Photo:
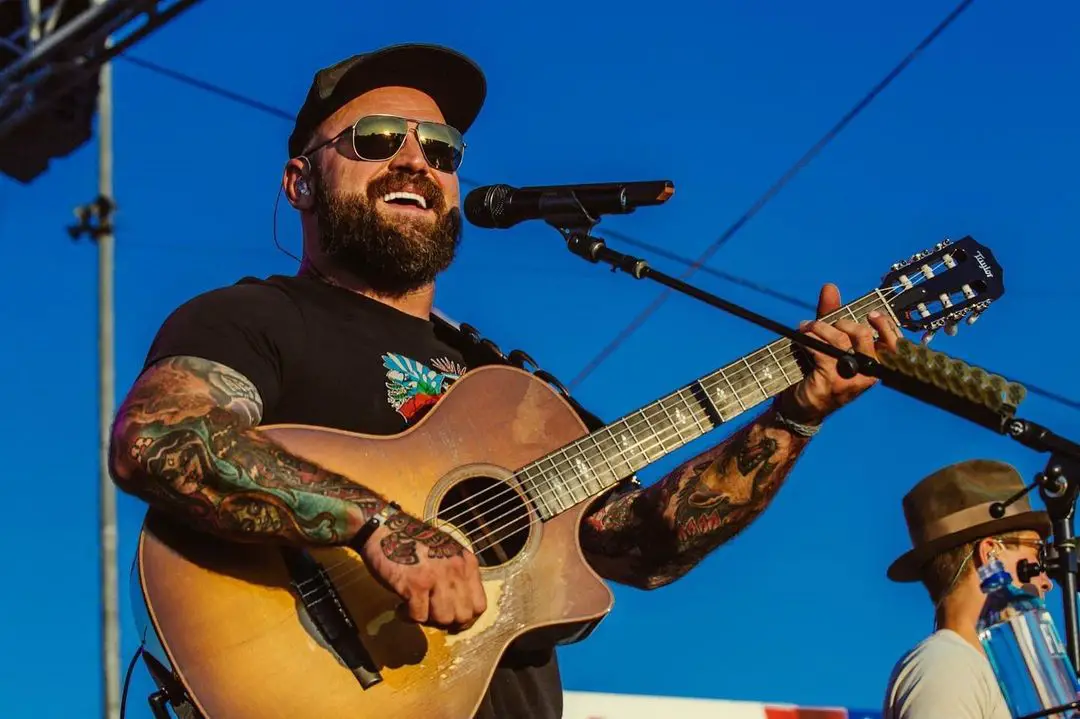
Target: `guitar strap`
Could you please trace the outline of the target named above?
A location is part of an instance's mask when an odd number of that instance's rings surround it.
[[[432,313],[436,336],[441,340],[461,352],[468,367],[473,368],[492,364],[514,366],[527,371],[548,384],[560,394],[575,410],[590,432],[598,430],[606,424],[601,419],[580,404],[557,378],[549,372],[540,368],[532,357],[522,350],[516,349],[506,354],[491,340],[482,336],[476,328],[466,323],[456,323],[436,309]]]

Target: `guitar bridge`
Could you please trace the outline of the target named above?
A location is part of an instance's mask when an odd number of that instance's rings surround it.
[[[325,640],[355,676],[364,690],[381,682],[382,678],[375,663],[361,640],[357,626],[324,568],[304,550],[288,547],[282,549],[282,554],[297,596],[314,624]]]

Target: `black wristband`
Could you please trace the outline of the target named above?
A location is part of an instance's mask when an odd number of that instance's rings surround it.
[[[349,546],[359,553],[366,543],[379,526],[394,513],[400,512],[401,508],[396,502],[388,502],[384,508],[370,518],[365,523],[349,542]]]

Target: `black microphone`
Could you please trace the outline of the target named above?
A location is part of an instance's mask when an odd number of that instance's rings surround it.
[[[465,217],[471,224],[484,228],[508,228],[523,221],[538,219],[554,224],[573,215],[579,217],[587,216],[595,222],[602,214],[631,214],[637,207],[662,204],[674,194],[674,184],[668,180],[602,183],[527,187],[517,188],[502,184],[479,187],[468,193],[463,204]]]

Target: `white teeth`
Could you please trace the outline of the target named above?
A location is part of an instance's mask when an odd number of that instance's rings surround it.
[[[408,192],[392,192],[383,196],[382,199],[385,202],[401,199],[414,201],[423,209],[427,209],[427,203],[424,197],[414,193]]]

